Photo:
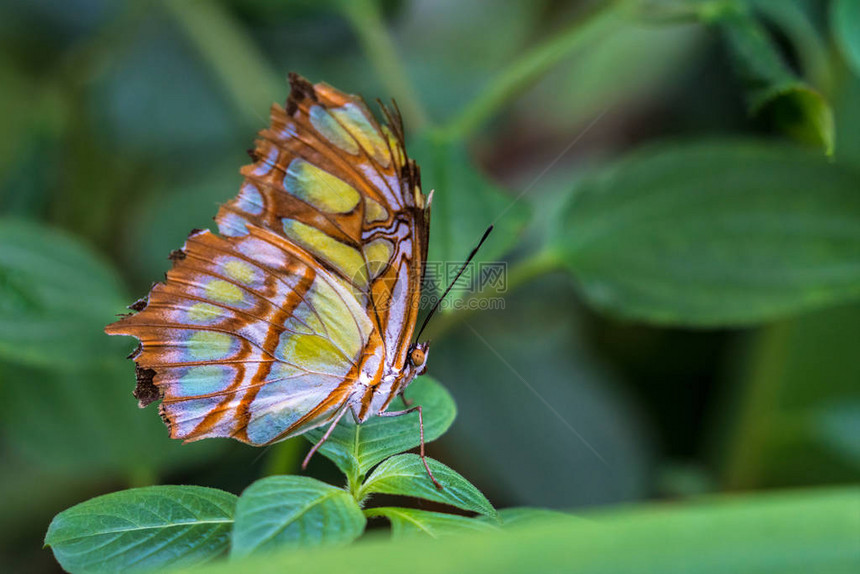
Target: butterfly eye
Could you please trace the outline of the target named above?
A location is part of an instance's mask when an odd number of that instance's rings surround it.
[[[426,353],[421,349],[416,347],[411,351],[410,356],[410,362],[416,367],[421,367],[424,363],[426,359]]]

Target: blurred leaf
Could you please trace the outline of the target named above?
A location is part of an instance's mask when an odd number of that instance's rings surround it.
[[[187,1],[183,2],[164,2],[163,5],[194,45],[200,55],[222,84],[222,88],[232,100],[235,114],[248,125],[255,126],[260,123],[260,117],[267,115],[272,102],[284,100],[288,90],[285,75],[279,76],[266,60],[266,56],[243,28],[239,20],[234,17],[218,3],[202,1]]]
[[[219,94],[200,58],[169,19],[160,3],[152,3],[130,32],[125,32],[120,53],[113,54],[108,66],[91,83],[87,101],[97,126],[102,127],[117,154],[150,154],[179,164],[189,155],[203,154],[230,144],[239,125],[223,94]]]
[[[823,91],[828,92],[832,82],[831,57],[828,40],[825,36],[826,31],[820,31],[817,25],[818,15],[816,3],[806,0],[748,0],[755,11],[763,16],[765,20],[774,25],[790,41],[792,51],[796,52],[801,67],[812,83],[820,87]]]
[[[798,150],[747,141],[731,142],[708,142],[658,147],[638,153],[596,177],[583,181],[559,215],[555,232],[554,247],[577,278],[587,299],[598,307],[626,317],[661,323],[704,326],[749,324],[858,297],[860,287],[860,199],[857,173]]]
[[[766,114],[781,129],[797,140],[822,147],[827,155],[833,155],[835,136],[832,108],[820,93],[797,77],[786,64],[768,33],[740,2],[711,3],[713,10],[703,10],[705,20],[719,28],[732,55],[737,71],[747,90],[747,99],[750,113],[754,115]]]
[[[102,330],[123,307],[124,298],[116,273],[85,245],[74,238],[58,231],[35,223],[0,218],[0,349],[0,356],[12,361],[54,368],[63,368],[84,363],[102,355],[106,338]]]
[[[836,161],[845,163],[856,168],[860,168],[860,138],[854,137],[860,128],[860,74],[855,75],[850,73],[846,66],[842,64],[837,71],[841,75],[842,81],[834,97],[834,101],[836,117],[840,127],[837,144]]]
[[[664,103],[668,93],[677,90],[677,80],[693,67],[700,64],[704,45],[702,27],[693,24],[666,26],[659,26],[630,19],[623,22],[623,28],[613,34],[606,34],[586,50],[580,51],[542,78],[517,105],[520,122],[528,123],[531,130],[555,134],[570,141],[582,134],[586,125],[602,113],[608,113],[609,117],[645,107],[652,103]]]
[[[49,194],[56,185],[57,174],[62,171],[62,163],[58,154],[60,137],[67,127],[70,107],[64,98],[65,94],[44,77],[41,82],[29,76],[26,67],[10,60],[9,54],[3,52],[0,56],[0,107],[4,112],[4,121],[0,123],[0,212],[6,217],[31,217],[40,215],[46,211]]]
[[[630,9],[636,3],[625,1],[600,3],[587,14],[574,19],[558,31],[551,34],[520,54],[506,62],[500,72],[480,90],[477,96],[440,130],[442,137],[451,141],[463,141],[509,102],[533,86],[533,84],[570,54],[592,47],[596,40],[618,33],[629,16]]]
[[[524,507],[513,507],[504,509],[499,511],[497,519],[500,524],[505,528],[513,526],[518,527],[549,520],[567,518],[573,520],[581,520],[580,518],[573,515],[557,511],[540,508]]]
[[[492,3],[486,1],[464,2],[457,0],[437,0],[426,3],[408,3],[397,17],[393,32],[400,50],[400,56],[407,64],[409,74],[431,116],[440,121],[450,118],[453,111],[461,109],[491,81],[497,73],[524,50],[540,25],[540,20],[546,9],[546,2],[531,0],[510,0]],[[476,28],[492,32],[485,34],[475,34]],[[470,58],[463,58],[463,54],[469,54]]]
[[[295,0],[285,3],[275,3],[265,0],[229,0],[225,3],[232,13],[240,14],[242,20],[249,20],[255,23],[266,23],[295,20],[311,17],[322,14],[323,16],[332,12],[334,6],[338,0]]]
[[[45,541],[63,568],[71,573],[137,571],[157,569],[169,566],[186,566],[208,561],[225,553],[229,544],[236,496],[214,489],[192,486],[158,486],[123,491],[101,496],[77,505],[57,515],[51,523]]]
[[[398,102],[398,106],[405,123],[416,129],[424,127],[427,122],[427,117],[414,87],[410,81],[400,58],[400,49],[395,43],[384,16],[381,3],[377,0],[342,0],[337,2],[341,15],[349,21],[366,58],[373,66],[374,70],[386,92]]]
[[[43,547],[46,528],[55,515],[77,503],[103,493],[106,483],[93,476],[71,476],[48,470],[42,471],[34,468],[4,448],[0,463],[0,490],[3,494],[3,510],[0,514],[0,555],[2,559],[2,567],[5,572],[58,572],[54,555]]]
[[[757,114],[766,109],[773,121],[784,131],[798,141],[821,146],[827,155],[833,155],[835,144],[835,129],[832,109],[830,105],[818,91],[803,84],[796,83],[774,86],[769,90],[761,92],[758,103],[753,105],[753,113]]]
[[[26,0],[7,2],[10,13],[4,16],[20,18],[34,28],[36,23],[42,30],[32,30],[31,34],[40,32],[52,36],[49,43],[50,48],[66,48],[84,35],[93,32],[118,12],[123,3],[106,0]]]
[[[855,74],[860,75],[860,24],[860,4],[855,0],[833,0],[831,3],[830,22],[833,34],[844,56],[852,67]]]
[[[379,507],[364,510],[367,517],[385,517],[390,521],[392,528],[392,537],[397,540],[416,535],[426,535],[433,538],[451,535],[459,535],[470,532],[482,532],[493,531],[498,528],[488,522],[472,518],[461,516],[408,508],[392,507]]]
[[[318,452],[331,460],[354,482],[377,464],[390,456],[406,451],[419,445],[419,435],[418,416],[417,412],[393,418],[373,417],[361,425],[356,425],[349,415],[345,416]],[[424,433],[425,443],[440,437],[450,426],[456,417],[456,407],[449,393],[437,381],[425,376],[411,383],[405,394],[409,400],[423,407]],[[320,440],[326,429],[321,427],[304,435],[314,443]],[[402,402],[396,399],[388,411],[398,410]]]
[[[653,432],[639,406],[608,370],[595,360],[592,341],[584,340],[585,320],[575,305],[577,297],[570,278],[560,273],[529,283],[481,312],[464,319],[459,328],[434,339],[428,369],[441,380],[449,381],[460,415],[450,433],[442,440],[448,464],[467,473],[470,480],[492,499],[505,500],[511,504],[561,508],[617,503],[640,499],[647,495],[653,467]]]
[[[77,476],[97,472],[106,480],[122,474],[134,480],[152,480],[159,470],[194,464],[209,457],[224,445],[219,441],[205,441],[185,445],[169,438],[167,430],[154,408],[141,411],[132,395],[134,384],[133,364],[123,359],[125,352],[117,340],[102,346],[102,353],[113,353],[113,357],[70,371],[26,369],[0,364],[0,377],[3,381],[4,400],[0,405],[3,439],[17,452],[42,468]]]
[[[363,484],[358,498],[362,500],[365,496],[375,493],[401,495],[415,497],[451,505],[461,509],[492,516],[497,513],[483,494],[462,476],[447,466],[428,457],[427,462],[437,481],[443,486],[443,490],[437,489],[429,477],[420,456],[411,453],[393,456],[383,461],[373,472]]]
[[[232,537],[231,557],[242,557],[254,553],[273,550],[285,546],[309,546],[339,544],[350,542],[362,534],[365,526],[365,518],[352,496],[344,490],[305,476],[277,476],[258,480],[243,492],[236,507],[235,526]]]
[[[344,571],[384,573],[407,571],[411,574],[440,574],[465,571],[474,574],[538,572],[661,574],[807,574],[814,571],[832,574],[853,574],[858,566],[857,541],[858,533],[857,510],[860,505],[860,490],[852,489],[752,496],[734,496],[691,505],[671,504],[613,512],[594,521],[540,520],[517,529],[514,536],[507,532],[452,536],[439,541],[421,537],[399,540],[394,546],[387,540],[372,540],[345,548],[301,551],[292,550],[244,561],[218,564],[195,570],[207,574],[232,574],[238,571],[266,574],[289,572],[320,573]]]
[[[860,394],[851,401],[845,401],[822,408],[816,417],[815,424],[824,444],[829,446],[846,460],[860,468]]]
[[[244,159],[237,154],[226,154],[208,158],[207,165],[184,175],[168,185],[160,186],[142,200],[133,205],[134,217],[124,229],[126,235],[123,239],[123,254],[130,273],[144,285],[148,286],[153,281],[161,278],[171,265],[168,256],[170,252],[182,246],[192,229],[217,229],[213,220],[219,205],[237,194],[242,180],[238,169]]]
[[[860,468],[857,463],[857,406],[860,402],[858,349],[860,338],[860,305],[854,303],[820,311],[774,325],[754,335],[736,389],[737,396],[724,417],[725,423],[718,426],[725,434],[722,475],[724,486],[737,489],[787,487],[815,484],[840,483],[860,480]]]
[[[420,163],[422,171],[422,186],[425,191],[435,190],[432,202],[428,268],[436,263],[443,265],[442,279],[452,280],[458,266],[475,246],[488,226],[494,223],[495,229],[475,258],[476,263],[497,261],[513,247],[530,218],[531,207],[524,201],[517,202],[515,197],[509,196],[475,169],[463,145],[425,140],[408,146],[410,155]],[[466,290],[453,290],[449,297],[463,296]]]
[[[0,92],[0,109],[4,110],[4,120],[0,125],[0,176],[4,176],[7,169],[20,155],[23,141],[29,135],[28,131],[33,128],[33,122],[36,109],[33,96],[36,90],[29,79],[20,71],[3,57],[0,57],[0,82],[4,86]]]

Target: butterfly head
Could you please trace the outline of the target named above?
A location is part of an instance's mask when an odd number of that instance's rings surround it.
[[[407,370],[412,372],[412,377],[422,375],[426,370],[427,360],[429,353],[429,342],[428,342],[414,344],[410,350],[407,363]]]

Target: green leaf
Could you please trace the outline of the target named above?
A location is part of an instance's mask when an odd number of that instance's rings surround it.
[[[497,521],[505,528],[513,526],[519,527],[537,522],[543,522],[554,519],[558,519],[583,520],[576,516],[562,512],[548,509],[527,507],[514,507],[501,510],[498,512]]]
[[[374,417],[360,425],[356,425],[348,414],[342,419],[319,452],[334,462],[354,482],[378,463],[392,455],[406,451],[419,445],[419,435],[418,416],[417,412],[393,418]],[[423,407],[425,442],[429,442],[439,437],[450,427],[456,416],[456,407],[450,395],[440,384],[425,376],[411,383],[405,394],[409,400]],[[304,435],[314,443],[318,442],[326,431],[324,427]],[[397,398],[387,410],[393,411],[407,408]]]
[[[107,337],[103,332],[104,325],[115,319],[115,314],[124,308],[119,280],[113,270],[87,247],[74,238],[51,228],[28,222],[0,218],[0,349],[0,356],[8,360],[27,364],[60,368],[82,364],[102,355]]]
[[[860,289],[860,196],[857,192],[858,175],[845,167],[829,163],[814,154],[760,143],[737,141],[665,146],[638,153],[596,177],[584,180],[559,214],[551,243],[578,280],[587,299],[596,306],[623,316],[661,323],[702,326],[750,324],[859,297]]]
[[[515,194],[507,194],[476,170],[464,146],[426,138],[408,146],[409,152],[422,167],[422,186],[425,191],[434,190],[431,210],[430,237],[427,272],[430,280],[434,280],[440,289],[444,289],[468,254],[475,247],[488,226],[494,223],[495,229],[474,259],[476,268],[482,262],[492,262],[498,260],[516,244],[518,237],[530,219],[530,206],[525,200],[516,198]],[[452,300],[464,296],[467,289],[458,287],[449,294]]]
[[[497,513],[483,494],[462,476],[447,466],[435,460],[427,458],[428,464],[436,479],[444,487],[441,491],[433,484],[428,475],[420,456],[411,453],[390,457],[382,462],[367,479],[360,490],[359,500],[370,494],[376,493],[402,495],[416,497],[451,505],[461,509],[492,516]]]
[[[385,517],[390,521],[392,528],[392,537],[396,539],[422,534],[434,538],[471,532],[485,532],[497,530],[496,526],[488,522],[462,516],[408,508],[392,507],[379,507],[364,510],[365,514],[369,517]]]
[[[433,541],[424,537],[403,538],[393,545],[387,540],[373,540],[343,548],[285,552],[243,561],[208,566],[195,571],[201,574],[234,574],[239,571],[260,574],[281,574],[285,572],[339,572],[346,568],[355,572],[429,574],[468,572],[476,574],[499,574],[529,572],[612,573],[639,574],[806,574],[813,572],[848,574],[857,572],[857,509],[860,504],[860,488],[761,495],[734,495],[693,504],[673,503],[611,511],[596,517],[594,521],[562,519],[532,522],[517,529],[513,537],[510,532],[452,536]]]
[[[822,147],[827,155],[832,155],[835,141],[833,113],[829,104],[820,93],[797,77],[781,56],[776,46],[765,29],[740,2],[709,3],[713,8],[703,8],[703,19],[719,29],[733,58],[737,72],[746,87],[748,105],[751,115],[767,115],[777,126],[797,140]]]
[[[51,523],[44,543],[51,547],[57,560],[64,569],[72,573],[135,571],[198,564],[222,555],[228,548],[236,497],[229,493],[214,489],[194,486],[158,486],[116,492],[86,501],[58,514]]]
[[[352,496],[344,490],[305,476],[274,476],[257,481],[243,492],[236,507],[236,519],[231,548],[231,557],[240,557],[262,551],[268,551],[285,546],[307,546],[341,544],[349,542],[361,535],[365,526],[365,518]]]
[[[860,24],[860,4],[855,0],[833,0],[831,4],[830,22],[833,34],[842,52],[855,74],[860,75]]]
[[[799,67],[812,84],[821,87],[826,93],[832,84],[832,56],[825,30],[819,30],[817,10],[806,0],[749,0],[750,5],[756,14],[760,15],[766,24],[776,30],[789,44],[788,50],[796,56]]]
[[[780,85],[774,85],[770,89],[762,91],[753,105],[753,114],[765,112],[778,127],[798,141],[823,147],[827,155],[833,155],[835,144],[835,130],[833,112],[830,105],[818,91],[800,82],[792,82]]]

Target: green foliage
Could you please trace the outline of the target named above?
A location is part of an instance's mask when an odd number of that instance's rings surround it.
[[[584,295],[595,305],[623,316],[663,323],[704,326],[749,324],[858,297],[860,293],[860,276],[857,263],[860,250],[860,199],[856,191],[857,173],[801,151],[748,141],[732,141],[661,147],[639,153],[580,184],[558,215],[552,247],[581,284]]]
[[[7,514],[0,523],[0,554],[41,536],[49,516],[79,500],[125,486],[196,479],[234,492],[176,485],[127,490],[92,499],[55,515],[45,542],[70,573],[194,567],[205,571],[413,571],[764,572],[856,572],[856,490],[692,503],[679,498],[668,508],[637,508],[584,518],[540,508],[516,507],[497,512],[479,489],[445,464],[426,459],[443,489],[434,488],[418,455],[418,413],[355,425],[347,415],[320,451],[346,476],[331,483],[290,475],[259,479],[251,449],[221,440],[182,445],[169,440],[153,409],[139,413],[131,396],[132,366],[121,359],[131,343],[107,339],[101,330],[131,301],[122,280],[138,295],[170,265],[164,257],[235,192],[252,129],[263,128],[269,104],[286,96],[286,70],[374,99],[395,97],[405,119],[409,154],[422,166],[424,190],[434,189],[430,261],[461,262],[490,222],[496,228],[477,260],[509,262],[508,291],[452,292],[456,307],[431,323],[431,372],[453,389],[463,414],[452,441],[433,445],[465,475],[492,486],[493,501],[558,507],[634,500],[666,491],[657,477],[678,466],[697,477],[698,492],[711,488],[742,489],[848,483],[860,478],[857,324],[860,155],[854,142],[860,116],[860,41],[857,3],[850,0],[614,0],[580,12],[576,3],[512,0],[488,13],[483,5],[338,0],[274,6],[264,2],[72,2],[60,10],[55,2],[13,3],[0,9],[0,99],[7,121],[0,126],[0,441]],[[458,411],[449,392],[426,376],[405,393],[423,407],[427,442],[450,429]],[[710,346],[700,365],[678,341],[702,336],[671,328],[749,327],[730,350]],[[263,474],[293,472],[303,441],[264,452]],[[386,519],[398,544],[365,534],[366,519]],[[608,161],[642,140],[688,138]],[[480,302],[503,300],[506,311],[470,315]],[[832,157],[780,144],[780,136],[816,146]],[[694,380],[698,404],[674,400]],[[712,436],[720,450],[704,462],[700,445]],[[712,372],[731,372],[738,385],[729,388]],[[410,497],[419,508],[397,507],[393,497]],[[707,50],[707,34],[722,42],[722,51]],[[672,441],[690,434],[686,451]]]
[[[345,544],[357,538],[363,533],[367,516],[388,516],[395,536],[417,532],[436,537],[442,533],[463,530],[487,530],[495,527],[477,518],[403,508],[361,509],[370,495],[380,493],[423,498],[492,517],[496,511],[480,491],[455,471],[432,459],[428,462],[443,490],[436,490],[418,456],[400,453],[418,445],[419,432],[416,415],[391,418],[377,417],[360,426],[342,421],[319,451],[334,461],[347,475],[347,488],[339,488],[305,476],[272,476],[253,483],[237,498],[226,492],[205,488],[165,486],[124,491],[89,500],[56,516],[45,539],[59,561],[70,573],[93,572],[186,565],[221,555],[229,544],[231,559],[291,547]],[[410,385],[410,397],[425,409],[425,440],[433,440],[446,431],[457,414],[451,396],[436,382],[425,378]],[[322,430],[307,434],[312,441],[319,441]],[[375,470],[365,482],[364,475],[375,466]]]
[[[462,516],[409,508],[399,508],[379,507],[366,510],[366,514],[370,517],[385,517],[390,521],[392,528],[392,537],[396,540],[415,535],[423,535],[435,538],[443,536],[461,534],[469,532],[482,532],[495,530],[497,527],[490,523],[467,518]]]
[[[0,404],[0,426],[18,453],[48,469],[74,474],[98,471],[131,477],[152,477],[158,469],[196,462],[216,451],[216,444],[202,444],[184,448],[167,438],[158,417],[141,417],[128,388],[116,383],[131,376],[132,368],[123,358],[128,343],[108,338],[102,330],[128,302],[114,269],[101,259],[89,246],[63,232],[29,222],[6,219],[0,221],[0,330],[0,355],[9,362],[0,365],[6,399]]]
[[[117,356],[65,372],[57,372],[0,364],[0,377],[3,381],[4,400],[0,404],[0,426],[13,451],[44,469],[77,477],[97,472],[105,479],[122,476],[134,482],[150,480],[161,471],[195,464],[210,457],[224,445],[210,441],[185,446],[169,439],[162,423],[152,410],[142,413],[135,402],[128,385],[118,384],[133,377],[131,365],[122,359],[125,352],[121,345],[110,345],[109,349]]]
[[[743,385],[734,399],[744,407],[734,409],[737,414],[723,437],[724,483],[731,488],[791,487],[822,479],[835,482],[850,481],[860,466],[860,414],[857,382],[860,378],[860,365],[851,360],[857,353],[856,342],[860,336],[860,307],[855,303],[823,310],[773,325],[754,336],[749,354],[743,362]],[[823,384],[808,384],[818,376]]]
[[[832,0],[831,5],[831,25],[835,38],[839,45],[845,58],[856,74],[860,74],[860,27],[858,23],[860,19],[860,4],[852,0]]]
[[[69,572],[78,573],[124,571],[140,571],[205,562],[224,554],[229,546],[236,496],[218,490],[193,486],[159,486],[128,490],[91,499],[57,515],[50,525],[45,541],[52,549],[59,563]]]
[[[752,15],[743,2],[720,1],[704,3],[701,11],[703,20],[715,26],[720,30],[733,57],[738,73],[746,88],[749,111],[753,115],[767,115],[773,123],[798,140],[822,147],[827,155],[832,155],[834,150],[835,132],[832,108],[822,94],[797,77],[780,55],[778,49],[763,26]]]
[[[332,460],[347,477],[352,485],[356,485],[369,470],[386,458],[415,447],[419,445],[418,414],[414,413],[388,419],[375,417],[363,424],[357,426],[348,415],[344,417],[318,452]],[[405,393],[409,401],[414,401],[414,406],[422,406],[423,410],[425,442],[433,441],[447,431],[456,416],[456,407],[449,393],[440,385],[429,377],[423,377],[412,383]],[[320,440],[326,429],[317,429],[306,434],[313,443]],[[395,403],[389,410],[398,410],[398,404],[402,405],[402,401],[395,399]]]
[[[485,496],[462,476],[442,463],[432,459],[426,459],[430,469],[439,482],[445,484],[445,489],[439,490],[427,478],[427,472],[420,457],[415,454],[404,454],[390,457],[379,465],[363,484],[359,493],[360,500],[374,493],[389,494],[402,494],[450,505],[464,510],[486,515],[493,516],[497,513]]]
[[[474,533],[449,536],[439,540],[402,539],[394,546],[385,541],[370,541],[347,548],[316,551],[286,552],[230,564],[213,565],[191,571],[203,574],[220,574],[247,570],[264,574],[286,572],[329,572],[347,569],[357,572],[401,572],[406,568],[413,574],[437,574],[451,572],[494,573],[546,572],[647,574],[656,572],[675,574],[805,574],[812,571],[845,574],[856,572],[858,566],[856,514],[860,499],[857,488],[800,494],[794,493],[775,496],[739,496],[695,504],[675,504],[617,511],[584,520],[550,517],[511,527],[511,531]]]
[[[125,299],[116,272],[78,240],[63,233],[31,222],[3,219],[0,223],[0,349],[0,356],[15,362],[57,368],[75,367],[102,356],[105,337],[101,329],[123,308]]]
[[[345,491],[308,477],[294,476],[276,476],[257,481],[242,493],[236,508],[235,525],[232,536],[231,556],[240,557],[289,545],[300,546],[326,545],[351,542],[364,531],[365,519],[355,499]]]
[[[519,526],[536,522],[545,522],[553,519],[582,520],[571,515],[556,511],[541,508],[519,507],[505,508],[497,513],[497,522],[504,527]]]

